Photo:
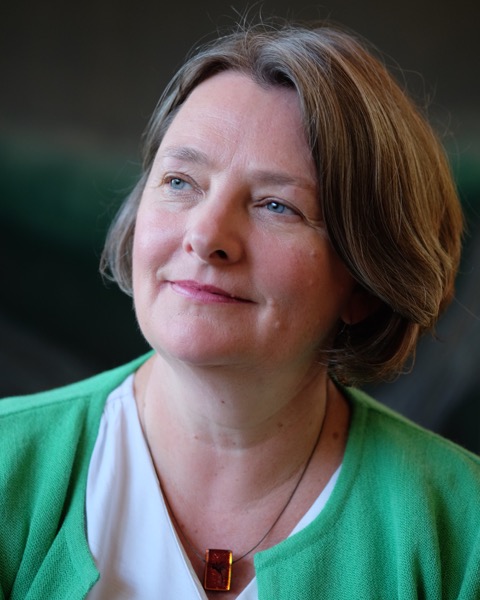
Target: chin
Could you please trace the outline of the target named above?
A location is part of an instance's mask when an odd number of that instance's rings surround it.
[[[207,335],[201,335],[197,332],[190,332],[183,330],[176,335],[171,331],[166,335],[145,335],[146,340],[158,354],[162,356],[168,361],[182,362],[186,365],[198,367],[207,366],[221,366],[234,362],[239,358],[238,353],[238,346],[231,341],[221,340],[217,340],[210,333]]]

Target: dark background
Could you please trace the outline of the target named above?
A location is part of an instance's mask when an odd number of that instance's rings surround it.
[[[66,383],[116,365],[147,349],[136,327],[130,299],[103,283],[98,273],[98,260],[108,223],[138,174],[139,140],[162,89],[192,46],[213,36],[218,29],[226,27],[246,12],[247,2],[116,2],[20,2],[2,4],[0,19],[0,396],[31,392]],[[480,452],[480,279],[480,80],[478,76],[480,3],[441,1],[330,0],[319,5],[303,0],[294,5],[278,0],[254,5],[249,14],[288,16],[299,19],[330,18],[356,30],[385,52],[387,62],[420,102],[427,101],[432,122],[445,141],[469,223],[456,301],[439,325],[437,340],[425,339],[420,346],[414,372],[390,384],[371,389],[378,398],[419,422]]]

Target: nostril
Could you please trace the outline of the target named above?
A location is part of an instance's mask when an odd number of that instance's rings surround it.
[[[215,251],[215,253],[219,258],[224,259],[228,258],[227,255],[227,254],[224,250],[218,249],[220,250]]]

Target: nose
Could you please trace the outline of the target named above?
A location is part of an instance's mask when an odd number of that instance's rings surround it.
[[[240,210],[236,210],[228,200],[220,198],[205,200],[198,205],[191,209],[184,238],[183,247],[187,253],[196,255],[203,262],[224,265],[238,262],[244,254],[244,243],[242,239],[242,228],[243,216]]]

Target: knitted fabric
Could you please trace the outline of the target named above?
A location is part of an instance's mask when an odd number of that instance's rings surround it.
[[[480,459],[455,445],[412,424],[356,390],[346,389],[344,393],[352,406],[350,432],[340,477],[323,512],[305,529],[272,548],[254,556],[260,600],[361,599],[388,598],[438,600],[480,600]],[[85,502],[88,467],[107,395],[145,360],[144,356],[130,364],[67,387],[39,394],[0,401],[0,600],[73,600],[85,598],[99,577],[86,539]]]

